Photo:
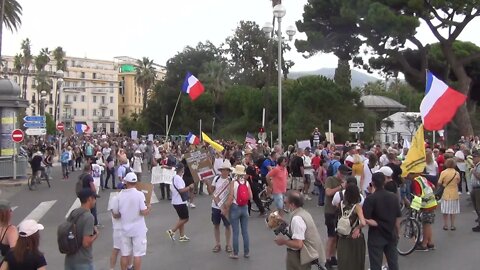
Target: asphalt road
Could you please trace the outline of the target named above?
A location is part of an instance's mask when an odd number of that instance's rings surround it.
[[[253,216],[249,219],[249,226],[251,257],[247,259],[231,260],[224,251],[217,254],[210,252],[214,244],[213,235],[213,227],[210,220],[210,199],[206,196],[198,196],[195,201],[197,208],[190,210],[190,221],[186,226],[186,233],[192,240],[187,243],[172,242],[166,235],[165,231],[177,221],[176,213],[168,201],[162,201],[152,204],[152,214],[147,217],[148,237],[147,255],[143,259],[143,269],[192,269],[199,270],[218,269],[241,270],[256,269],[285,269],[284,263],[285,249],[275,245],[273,241],[274,234],[265,227],[264,219]],[[70,209],[76,206],[75,201],[74,188],[79,172],[75,171],[67,182],[61,180],[59,167],[53,169],[54,180],[50,189],[44,183],[37,191],[29,191],[26,186],[14,187],[1,187],[0,198],[9,200],[14,208],[13,224],[17,224],[27,217],[37,219],[46,227],[41,233],[41,250],[45,253],[49,269],[63,269],[63,255],[59,253],[56,241],[57,226],[64,220]],[[465,199],[467,195],[462,195],[462,212],[457,219],[457,231],[442,231],[441,213],[437,213],[434,235],[437,250],[428,252],[416,252],[406,257],[400,257],[400,269],[420,269],[425,270],[456,269],[475,270],[480,269],[480,234],[471,232],[474,217],[472,208]],[[100,191],[101,198],[97,200],[99,222],[104,225],[97,240],[94,244],[94,262],[96,270],[108,270],[112,243],[111,219],[106,207],[112,190]],[[323,208],[316,207],[314,201],[307,202],[306,209],[311,212],[315,219],[322,236],[327,237],[323,223]],[[157,186],[154,192],[161,197]],[[116,269],[120,269],[118,263]]]

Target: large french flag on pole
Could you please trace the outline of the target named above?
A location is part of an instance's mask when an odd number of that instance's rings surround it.
[[[198,79],[190,73],[188,71],[184,82],[182,88],[182,92],[186,93],[191,97],[189,98],[193,101],[199,97],[204,91],[204,87]]]
[[[426,90],[426,94],[421,103],[420,110],[425,130],[435,131],[444,129],[445,125],[450,122],[455,115],[457,110],[466,100],[467,96],[455,90],[437,78],[429,71],[427,71]]]
[[[90,128],[87,124],[83,123],[76,123],[75,130],[77,134],[88,133],[90,129]]]

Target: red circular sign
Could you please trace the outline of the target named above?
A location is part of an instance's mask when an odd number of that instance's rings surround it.
[[[11,134],[11,139],[14,141],[12,142],[18,143],[22,142],[24,138],[24,133],[23,131],[19,129],[14,129],[16,130],[13,130]]]
[[[56,129],[59,131],[64,131],[64,124],[60,122],[60,123],[57,124]]]

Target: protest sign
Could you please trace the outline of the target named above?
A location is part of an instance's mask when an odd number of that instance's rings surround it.
[[[138,131],[134,130],[132,130],[131,133],[131,139],[133,140],[137,140],[138,136]]]
[[[159,183],[171,184],[172,180],[172,179],[175,175],[175,171],[173,168],[158,166],[152,167],[151,184],[161,184]]]
[[[230,191],[229,189],[230,181],[224,181],[223,185],[218,188],[216,188],[213,194],[213,196],[214,200],[218,207],[222,207],[222,206],[226,201],[228,197]]]
[[[211,179],[216,175],[213,170],[213,166],[206,151],[207,150],[201,150],[195,151],[185,154],[185,158],[188,166],[191,172],[193,178],[195,182]]]
[[[137,190],[138,190],[144,193],[145,195],[146,203],[148,206],[151,202],[153,190],[153,186],[151,183],[137,182],[136,185]]]
[[[148,138],[147,136],[148,140],[148,141],[152,141],[153,143],[154,138],[153,134],[148,134]]]
[[[304,149],[308,147],[311,148],[311,144],[310,140],[301,140],[303,141],[298,141],[297,144],[297,148],[299,148]]]

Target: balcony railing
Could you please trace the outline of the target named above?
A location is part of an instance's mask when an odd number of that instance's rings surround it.
[[[98,105],[102,108],[108,108],[108,106],[109,104],[105,102],[103,102]]]
[[[64,115],[63,119],[65,120],[69,120],[70,121],[74,119],[74,116],[72,115]]]
[[[72,101],[64,101],[64,105],[67,106],[71,106],[72,105]]]
[[[110,116],[100,116],[98,117],[99,121],[109,121],[110,120]]]

